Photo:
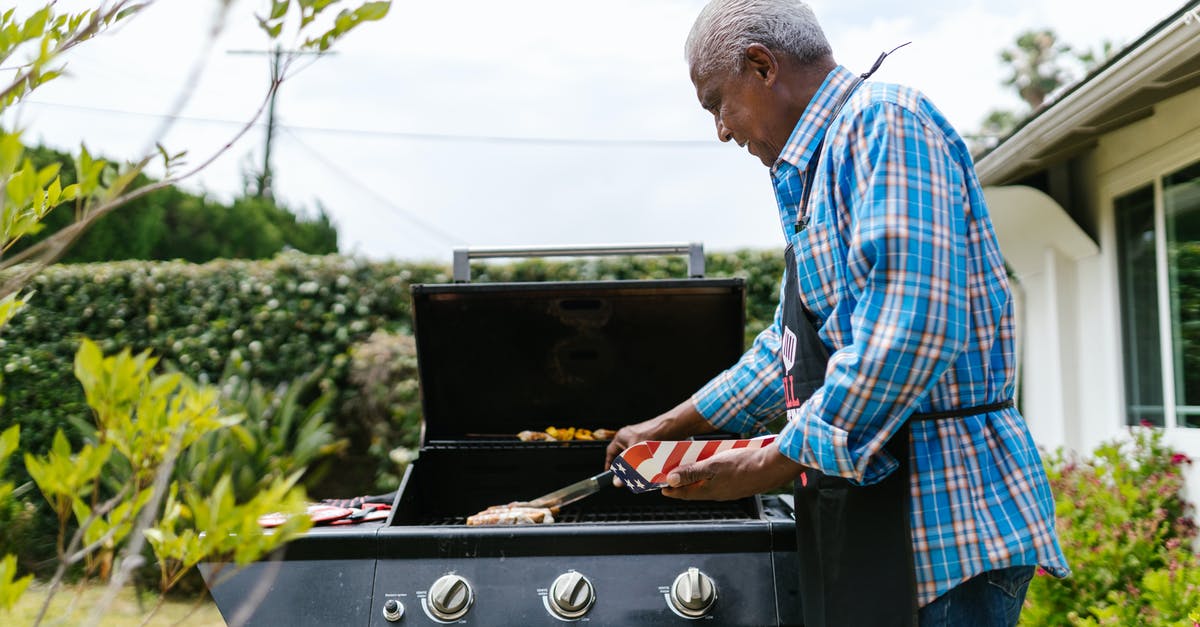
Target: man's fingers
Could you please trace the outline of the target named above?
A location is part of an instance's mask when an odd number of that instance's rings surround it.
[[[694,483],[707,479],[711,479],[714,475],[714,471],[710,469],[708,464],[697,463],[680,466],[670,472],[667,479],[668,483],[671,487],[677,487]]]
[[[626,447],[617,440],[615,440],[609,444],[606,450],[606,458],[604,468],[607,469],[611,467],[613,461]]]

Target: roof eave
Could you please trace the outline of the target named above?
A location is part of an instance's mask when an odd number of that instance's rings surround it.
[[[1171,66],[1177,59],[1192,57],[1200,52],[1200,3],[1194,2],[1160,24],[1134,45],[1060,99],[1038,113],[1010,136],[976,162],[976,171],[983,185],[1007,184],[1033,158],[1064,139],[1076,129],[1086,125],[1100,113],[1108,102],[1121,99],[1153,83],[1158,68]]]

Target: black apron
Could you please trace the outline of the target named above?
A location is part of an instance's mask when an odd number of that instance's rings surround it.
[[[897,470],[875,485],[863,486],[807,468],[795,481],[795,511],[801,600],[805,627],[917,626],[917,600],[910,525],[911,490],[909,425],[907,421],[884,446],[899,463]],[[788,410],[801,406],[824,381],[829,354],[817,331],[815,318],[800,301],[795,252],[791,244],[787,248],[780,351],[783,358],[785,403]],[[951,418],[980,414],[1012,406],[1012,400],[938,413],[910,415],[909,421]],[[823,144],[822,140],[806,169],[803,195],[798,213],[797,234],[807,226],[809,196]],[[835,117],[851,93],[871,72],[856,79],[835,109]]]

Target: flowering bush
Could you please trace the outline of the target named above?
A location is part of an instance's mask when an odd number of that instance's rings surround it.
[[[1162,430],[1141,427],[1132,429],[1129,441],[1106,443],[1097,448],[1088,460],[1059,452],[1047,459],[1047,469],[1057,501],[1057,525],[1062,546],[1073,572],[1070,578],[1059,581],[1041,573],[1029,587],[1022,625],[1192,625],[1200,608],[1200,559],[1190,550],[1198,531],[1182,493],[1184,468],[1192,463],[1188,457],[1170,450],[1162,442]]]
[[[343,415],[355,417],[356,423],[348,433],[356,442],[358,451],[364,450],[369,458],[375,461],[374,467],[366,469],[369,475],[363,478],[360,473],[338,473],[347,478],[341,483],[358,486],[347,490],[386,492],[396,489],[403,472],[419,444],[421,414],[415,342],[413,336],[376,331],[367,340],[351,348],[348,378],[351,385],[344,393]]]
[[[341,257],[312,257],[291,253],[267,262],[221,261],[198,265],[179,262],[124,262],[51,267],[29,285],[37,294],[22,315],[13,320],[0,345],[6,403],[0,424],[21,423],[23,450],[40,453],[48,449],[55,429],[77,420],[90,420],[90,412],[72,376],[72,361],[81,336],[93,337],[105,352],[125,346],[137,351],[149,349],[190,377],[205,383],[218,380],[231,358],[245,364],[244,378],[253,378],[271,386],[293,380],[324,366],[331,382],[341,384],[348,348],[380,328],[407,331],[409,322],[408,283],[449,280],[442,267],[409,264],[369,263]],[[78,441],[78,430],[66,429],[71,440]]]

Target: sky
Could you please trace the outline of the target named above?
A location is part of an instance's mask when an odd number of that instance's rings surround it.
[[[449,261],[454,247],[679,242],[701,241],[709,251],[781,247],[782,238],[766,168],[734,144],[717,142],[713,119],[698,106],[683,57],[683,41],[704,0],[536,0],[415,2],[395,0],[386,19],[364,25],[333,47],[336,53],[316,59],[284,81],[277,98],[277,133],[271,149],[275,196],[295,211],[312,213],[322,206],[338,228],[341,252],[370,258]],[[74,151],[83,142],[90,152],[116,160],[135,160],[158,140],[172,152],[187,150],[188,163],[199,164],[227,143],[260,106],[268,86],[268,57],[235,51],[266,51],[271,46],[253,19],[269,2],[236,0],[217,39],[209,38],[218,0],[160,0],[138,15],[66,56],[68,75],[39,89],[2,121],[23,129],[26,141]],[[1182,6],[1183,0],[1099,3],[1081,0],[930,0],[912,4],[875,0],[812,0],[838,62],[855,71],[865,71],[881,51],[912,42],[887,60],[874,79],[911,85],[925,92],[963,134],[973,133],[990,109],[1022,107],[1012,90],[1001,85],[1006,72],[997,54],[1024,29],[1049,27],[1077,48],[1098,47],[1104,39],[1127,45]],[[227,200],[243,192],[246,176],[261,168],[266,126],[256,126],[183,188]],[[183,95],[188,94],[180,116],[160,138],[165,115]],[[80,10],[97,2],[58,0],[59,10]],[[17,13],[25,15],[43,2],[16,0]],[[188,80],[193,67],[203,67],[198,81]]]

